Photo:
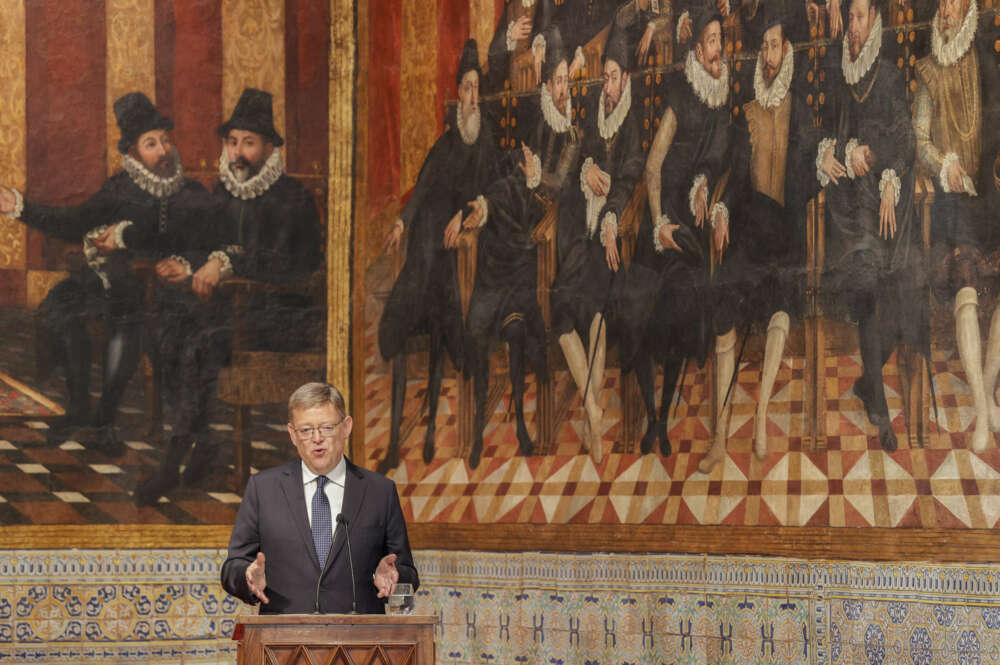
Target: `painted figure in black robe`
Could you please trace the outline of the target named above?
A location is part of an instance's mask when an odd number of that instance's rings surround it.
[[[603,56],[604,82],[597,104],[587,109],[581,152],[583,163],[579,171],[579,187],[569,186],[560,208],[557,235],[558,270],[552,290],[552,332],[556,335],[584,403],[587,416],[586,443],[596,462],[602,455],[602,410],[600,403],[604,374],[608,328],[616,320],[615,292],[621,288],[618,275],[621,262],[618,232],[618,222],[643,172],[644,164],[638,120],[632,110],[631,85],[628,71],[622,63],[630,62],[630,53],[624,32],[615,31],[607,43]]]
[[[979,298],[996,292],[996,272],[1000,265],[1000,233],[996,231],[995,217],[999,199],[994,172],[1000,150],[1000,78],[994,46],[997,36],[992,13],[979,17],[976,0],[943,0],[931,23],[931,53],[916,63],[918,87],[915,97],[914,120],[918,169],[932,182],[935,190],[931,212],[931,283],[938,301],[953,303],[958,353],[973,397],[976,419],[971,446],[977,453],[985,450],[993,438],[991,432],[1000,431],[1000,410],[995,399],[995,387],[1000,367],[1000,307],[994,306],[984,357],[979,321]]]
[[[481,123],[478,89],[480,76],[475,39],[465,43],[458,71],[459,100],[450,126],[435,143],[424,162],[412,194],[389,237],[389,249],[395,250],[405,226],[408,230],[406,261],[393,287],[379,325],[379,347],[384,358],[392,362],[393,373],[391,431],[388,451],[378,468],[383,473],[397,466],[399,461],[399,438],[406,387],[406,363],[405,340],[412,335],[427,332],[430,338],[428,393],[429,420],[423,451],[423,459],[429,463],[434,455],[435,421],[443,373],[445,349],[457,369],[461,369],[464,356],[462,312],[458,290],[456,240],[461,227],[463,209],[498,178],[500,156],[488,127]]]
[[[710,335],[710,317],[708,275],[709,242],[728,236],[729,211],[740,186],[739,159],[733,159],[734,142],[727,103],[729,96],[729,69],[722,60],[721,17],[709,7],[694,16],[695,46],[688,54],[684,68],[666,80],[666,107],[647,159],[645,175],[648,189],[649,213],[640,227],[633,266],[630,270],[623,308],[623,328],[631,329],[622,339],[624,369],[635,368],[647,413],[647,428],[640,447],[643,452],[651,451],[657,440],[664,456],[672,452],[665,423],[684,358],[693,357],[700,365],[705,361]],[[654,403],[654,361],[663,365],[663,391],[658,415]],[[728,377],[732,370],[732,363],[717,370]]]
[[[555,8],[554,0],[509,0],[504,8],[489,46],[487,58],[488,67],[481,80],[481,93],[487,95],[502,92],[512,73],[511,65],[531,49],[536,39],[550,24]],[[519,87],[514,80],[512,87]]]
[[[223,214],[223,236],[201,267],[187,266],[194,294],[204,303],[164,315],[159,347],[163,356],[165,394],[173,406],[174,422],[170,440],[157,469],[137,488],[136,499],[140,505],[150,505],[180,482],[179,466],[191,450],[182,478],[188,487],[201,483],[218,461],[219,443],[210,434],[209,419],[215,396],[219,371],[231,361],[235,321],[230,292],[221,292],[216,288],[224,278],[235,277],[282,286],[278,290],[262,286],[250,288],[243,317],[243,334],[249,350],[317,352],[323,349],[324,307],[314,285],[323,264],[322,233],[316,202],[306,185],[285,174],[280,147],[285,143],[274,127],[271,93],[251,88],[243,90],[230,119],[216,130],[224,141],[219,166],[219,181],[211,195]]]
[[[526,363],[530,361],[540,382],[546,380],[545,332],[536,293],[537,277],[537,253],[532,233],[552,202],[561,200],[570,187],[579,166],[579,135],[571,120],[567,62],[558,30],[550,27],[546,34],[546,58],[542,68],[544,82],[540,88],[541,117],[534,125],[524,126],[524,144],[513,157],[523,156],[523,160],[488,190],[485,201],[478,202],[466,223],[483,224],[479,239],[476,279],[467,320],[470,371],[473,375],[476,407],[475,438],[469,461],[470,467],[476,467],[480,461],[489,375],[489,351],[498,337],[508,344],[513,401],[517,416],[517,436],[521,453],[529,454],[534,448],[525,425],[523,407]]]
[[[718,348],[731,348],[737,331],[745,335],[754,327],[767,332],[755,424],[754,453],[761,459],[767,452],[767,408],[793,318],[801,314],[805,276],[805,213],[808,200],[819,188],[812,174],[812,146],[816,144],[811,110],[794,88],[795,62],[791,43],[785,38],[782,14],[771,14],[754,72],[754,99],[742,105],[740,116],[744,124],[740,136],[746,143],[737,153],[747,160],[749,176],[734,213],[729,244],[714,275],[714,323]],[[722,443],[709,454],[706,465],[714,466],[725,455],[725,439],[716,439]],[[730,377],[725,377],[723,397],[729,392]]]
[[[108,179],[99,191],[79,206],[53,207],[25,201],[17,190],[4,190],[0,200],[0,212],[65,241],[83,241],[87,265],[71,271],[71,276],[53,287],[38,308],[36,322],[39,373],[44,376],[60,365],[64,367],[69,401],[65,420],[54,425],[51,436],[68,436],[73,428],[92,424],[97,427],[94,447],[114,457],[125,452],[114,426],[120,401],[138,364],[148,326],[143,279],[132,269],[135,259],[154,262],[162,284],[175,284],[177,288],[159,288],[156,301],[162,305],[182,297],[184,275],[170,271],[171,266],[194,263],[198,266],[217,241],[222,220],[210,196],[201,184],[184,176],[181,162],[167,134],[174,124],[159,112],[145,95],[135,91],[116,100],[114,110],[122,135],[117,147],[123,156],[123,170]],[[91,417],[89,388],[91,343],[87,323],[96,318],[107,324],[102,393],[96,414]],[[155,357],[155,345],[147,349]]]
[[[881,58],[882,22],[879,11],[867,0],[852,0],[842,59],[843,79],[832,91],[829,108],[831,115],[822,133],[831,133],[819,143],[816,160],[818,181],[826,188],[827,202],[825,259],[821,294],[858,326],[863,373],[853,388],[863,401],[869,421],[878,428],[880,444],[886,451],[896,450],[897,442],[891,426],[881,370],[898,343],[907,343],[929,356],[928,300],[920,237],[913,205],[915,140],[902,72],[891,61]]]

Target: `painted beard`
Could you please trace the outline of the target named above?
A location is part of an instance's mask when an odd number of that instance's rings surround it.
[[[235,178],[240,183],[245,182],[257,174],[261,170],[259,165],[255,167],[247,160],[241,156],[230,162],[229,167]]]
[[[458,122],[460,135],[465,143],[470,145],[476,142],[478,139],[481,126],[481,113],[478,107],[473,110],[469,115],[465,115],[461,105],[458,106]]]
[[[622,89],[620,86],[617,96],[613,98],[610,94],[605,94],[604,103],[604,109],[605,117],[610,116],[611,114],[617,106],[621,98],[622,93]]]
[[[163,178],[168,178],[173,175],[176,170],[178,155],[176,151],[174,150],[160,158],[155,164],[151,165],[144,164],[149,171],[158,177]]]

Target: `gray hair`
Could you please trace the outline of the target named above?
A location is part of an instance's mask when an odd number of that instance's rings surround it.
[[[311,382],[303,385],[293,392],[288,401],[288,421],[292,422],[292,415],[295,410],[307,409],[328,404],[332,404],[336,409],[341,417],[346,417],[346,406],[343,396],[337,388],[330,384],[318,382]]]

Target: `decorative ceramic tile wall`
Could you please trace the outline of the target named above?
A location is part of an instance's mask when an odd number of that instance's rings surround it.
[[[968,663],[1000,665],[1000,566],[810,562],[805,560],[657,555],[571,555],[422,551],[415,553],[424,583],[418,592],[417,611],[436,614],[441,620],[436,632],[437,662],[445,665],[488,664],[607,665],[616,664],[788,663],[818,665]],[[252,610],[224,594],[216,579],[225,552],[213,550],[140,550],[132,551],[8,551],[0,554],[0,663],[104,664],[117,663],[188,664],[235,663],[235,645],[229,638],[237,616]]]

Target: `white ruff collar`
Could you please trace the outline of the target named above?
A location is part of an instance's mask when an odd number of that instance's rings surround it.
[[[867,39],[861,50],[857,60],[851,61],[850,56],[848,38],[846,34],[843,39],[842,54],[842,70],[848,85],[855,85],[867,74],[878,57],[882,43],[882,21],[880,13],[876,12],[876,16]]]
[[[178,192],[185,184],[182,165],[179,157],[175,156],[176,166],[174,174],[166,178],[160,177],[153,173],[140,162],[128,154],[123,154],[123,168],[135,184],[148,193],[157,198],[167,198]]]
[[[610,116],[605,117],[604,103],[605,97],[603,90],[600,96],[598,107],[598,117],[597,122],[599,133],[602,139],[609,140],[617,133],[629,111],[631,103],[631,90],[630,77],[626,77],[626,82],[618,103],[612,111]]]
[[[558,111],[546,85],[542,83],[541,88],[541,106],[544,118],[551,129],[558,133],[564,133],[570,129],[571,125],[570,114],[571,112],[570,99],[568,95],[566,99],[565,113]]]
[[[756,100],[766,110],[776,107],[782,103],[789,90],[794,68],[794,62],[792,45],[788,41],[784,42],[785,53],[777,75],[770,85],[766,84],[764,80],[762,55],[758,55],[754,78],[754,87]]]
[[[248,200],[258,197],[269,189],[280,177],[284,171],[280,148],[275,148],[258,173],[243,182],[239,182],[229,167],[230,163],[227,156],[224,144],[219,162],[219,176],[226,189],[235,197],[244,200]]]
[[[684,70],[685,76],[698,98],[711,109],[715,109],[724,104],[728,97],[729,70],[725,62],[721,62],[721,76],[717,79],[710,75],[698,60],[693,49],[688,52]]]
[[[532,7],[535,3],[535,0],[522,0],[522,6],[528,8]]]
[[[977,22],[978,13],[976,0],[971,0],[969,8],[958,31],[951,40],[945,42],[939,26],[939,12],[936,13],[931,23],[931,39],[932,51],[936,59],[941,65],[946,67],[956,64],[968,51],[973,41],[978,27]]]

